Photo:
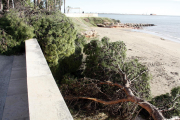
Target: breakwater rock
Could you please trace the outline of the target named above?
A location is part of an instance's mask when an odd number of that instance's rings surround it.
[[[152,26],[156,26],[153,24],[135,24],[131,23],[128,23],[124,24],[124,26],[137,27],[143,27]]]
[[[127,28],[140,29],[144,27],[153,26],[155,26],[155,24],[143,24],[139,23],[141,24],[133,23],[124,23],[126,24],[120,23],[115,23],[117,24],[111,23],[105,23],[103,24],[97,24],[98,27],[102,27],[115,28],[121,27],[122,28]]]

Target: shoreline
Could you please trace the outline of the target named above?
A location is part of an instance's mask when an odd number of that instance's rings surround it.
[[[136,32],[145,33],[149,34],[163,38],[161,39],[164,40],[169,40],[173,42],[180,43],[180,38],[172,37],[174,36],[169,37],[162,34],[151,31],[150,31],[143,29],[133,29],[130,31]]]
[[[155,14],[157,15],[144,14],[129,14],[115,13],[97,13],[100,14],[104,14],[117,15],[136,15],[149,16],[170,16],[175,17],[173,16],[177,17],[175,16],[180,17],[180,15],[161,15]]]
[[[122,40],[120,41],[126,42],[125,43],[127,47],[127,57],[130,58],[137,58],[143,64],[147,66],[152,76],[152,80],[150,82],[152,96],[156,96],[170,92],[171,89],[175,87],[180,86],[180,74],[179,70],[180,66],[180,43],[177,43],[173,41],[165,39],[162,40],[161,37],[153,35],[146,33],[132,31],[132,29],[128,28],[103,28],[93,27],[93,29],[97,31],[100,39],[105,36],[109,37],[112,42],[115,41]]]

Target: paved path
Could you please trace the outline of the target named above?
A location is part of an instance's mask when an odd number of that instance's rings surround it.
[[[6,74],[4,74],[4,79],[0,81],[0,87],[3,86],[3,93],[0,89],[0,95],[3,97],[0,97],[1,101],[0,112],[0,120],[1,120],[2,117],[2,120],[28,120],[29,118],[29,117],[28,98],[27,93],[26,66],[26,62],[25,55],[22,55],[18,56],[9,56],[11,57],[4,56],[0,56],[0,71],[4,71],[0,73],[0,74],[6,71]],[[3,65],[1,65],[2,62],[1,61],[4,61]]]
[[[3,111],[5,104],[7,92],[10,78],[12,68],[13,60],[14,57],[12,56],[4,56],[0,55],[0,120],[2,119]]]

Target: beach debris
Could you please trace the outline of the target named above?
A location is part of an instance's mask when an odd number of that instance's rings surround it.
[[[177,72],[171,72],[171,74],[179,76],[178,75],[180,74]]]
[[[87,30],[89,31],[81,32],[81,35],[83,35],[88,38],[93,38],[97,36],[97,31],[95,30]]]
[[[164,38],[160,38],[162,40],[166,40]]]

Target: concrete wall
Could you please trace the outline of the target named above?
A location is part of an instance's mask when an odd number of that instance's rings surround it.
[[[65,15],[68,17],[98,17],[98,14],[92,14],[88,13],[90,14],[86,13],[82,14],[78,13],[66,13]]]
[[[36,39],[25,40],[26,52],[26,59],[27,79],[28,96],[29,110],[29,116],[30,120],[71,120],[73,119],[60,92],[53,77],[48,65],[43,54],[39,45]]]

